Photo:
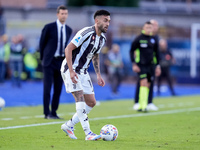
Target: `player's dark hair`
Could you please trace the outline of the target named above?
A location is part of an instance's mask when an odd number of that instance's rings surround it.
[[[146,22],[144,23],[146,24],[153,24],[149,21],[148,21]]]
[[[67,10],[67,7],[63,5],[59,5],[61,6],[58,6],[57,11],[58,14],[60,10]]]
[[[108,11],[104,10],[97,10],[94,15],[94,19],[98,16],[102,16],[102,15],[106,16],[110,16],[110,13]]]

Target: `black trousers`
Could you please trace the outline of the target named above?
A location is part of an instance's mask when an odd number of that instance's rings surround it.
[[[158,88],[158,95],[160,95],[160,91],[161,81],[164,79],[166,79],[167,83],[168,83],[169,87],[170,90],[172,95],[175,95],[174,88],[173,89],[172,79],[170,73],[170,67],[161,67],[161,74],[158,78],[158,86],[157,84]]]
[[[122,80],[122,76],[120,70],[116,69],[116,71],[112,74],[111,74],[109,78],[110,80],[111,88],[113,93],[117,93],[118,91],[118,89],[120,85]]]
[[[45,116],[49,115],[50,114],[54,116],[57,116],[57,114],[56,112],[58,108],[59,104],[60,96],[62,88],[63,81],[61,75],[60,70],[62,62],[64,58],[60,57],[58,58],[53,58],[52,62],[49,66],[43,67],[43,75],[44,73],[43,81],[44,85],[43,86],[43,107]],[[51,91],[53,85],[53,94],[51,99]],[[51,101],[51,112],[49,106],[50,104]]]

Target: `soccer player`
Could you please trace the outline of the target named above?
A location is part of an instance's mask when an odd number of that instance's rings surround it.
[[[105,82],[101,76],[99,65],[99,54],[101,49],[106,42],[106,38],[103,33],[107,32],[110,22],[110,13],[105,10],[99,10],[95,12],[94,17],[95,22],[94,26],[86,27],[77,32],[77,33],[68,45],[65,50],[66,60],[65,58],[63,62],[61,68],[61,73],[65,84],[66,92],[70,93],[74,96],[76,103],[76,112],[71,119],[65,123],[61,125],[61,129],[66,132],[69,137],[73,139],[78,139],[74,134],[73,129],[75,124],[77,124],[79,120],[86,135],[85,140],[97,140],[101,138],[101,135],[97,135],[91,131],[87,114],[92,110],[96,103],[96,99],[95,99],[93,86],[89,75],[87,70],[91,61],[93,62],[94,69],[97,76],[98,85],[103,87],[105,84]]]
[[[136,37],[136,38],[132,43],[130,54],[131,60],[133,65],[132,68],[136,73],[138,73],[140,85],[139,92],[139,105],[138,110],[146,112],[147,110],[148,97],[149,93],[149,88],[151,84],[151,83],[154,79],[154,70],[156,76],[159,76],[160,74],[159,58],[159,54],[158,47],[155,41],[155,37],[151,35],[153,30],[153,26],[151,22],[149,21],[144,24],[142,32],[143,33]],[[157,60],[156,68],[155,70],[154,58],[154,54]]]

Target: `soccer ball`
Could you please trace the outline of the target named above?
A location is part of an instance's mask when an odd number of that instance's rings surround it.
[[[5,101],[1,96],[0,98],[0,109],[4,107],[5,107]]]
[[[101,138],[105,141],[112,141],[116,140],[118,136],[118,130],[117,129],[114,125],[108,124],[102,127],[100,132]]]

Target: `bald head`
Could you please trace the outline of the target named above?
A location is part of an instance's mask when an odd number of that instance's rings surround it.
[[[150,21],[153,26],[153,34],[156,35],[157,34],[159,29],[159,25],[157,21],[153,19],[150,20]]]

